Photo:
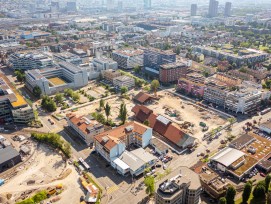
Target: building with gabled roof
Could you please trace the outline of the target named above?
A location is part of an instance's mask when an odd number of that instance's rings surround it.
[[[180,148],[184,149],[190,146],[193,146],[196,139],[193,137],[189,135],[180,129],[176,124],[172,123],[172,121],[161,115],[157,115],[151,110],[145,106],[141,105],[136,105],[132,110],[135,114],[135,118],[142,123],[147,120],[148,120],[150,125],[149,126],[157,133],[164,137],[172,143]]]

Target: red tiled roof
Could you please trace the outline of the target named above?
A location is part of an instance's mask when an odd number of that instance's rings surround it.
[[[155,118],[159,117],[151,111],[153,110],[151,110],[146,107],[142,105],[136,105],[132,110],[135,114],[136,119],[140,121],[141,122],[145,122],[143,121],[148,120],[150,124],[150,127],[153,128],[154,131],[165,137],[172,142],[177,145],[179,146],[189,137],[185,137],[186,135],[180,128],[175,126],[174,124],[170,123],[167,125],[166,125],[162,123]]]
[[[134,98],[134,100],[142,104],[149,100],[153,98],[154,97],[152,97],[148,94],[143,92],[139,92]]]
[[[133,121],[134,122],[130,122],[118,127],[102,133],[96,136],[95,137],[96,140],[103,146],[109,150],[113,148],[120,140],[125,140],[128,134],[132,132],[136,132],[137,133],[141,135],[144,134],[148,127],[140,123]],[[131,132],[127,132],[126,127],[129,127],[127,126],[131,126],[133,127],[131,131]],[[103,137],[105,137],[106,136],[110,139],[106,142],[104,142]]]

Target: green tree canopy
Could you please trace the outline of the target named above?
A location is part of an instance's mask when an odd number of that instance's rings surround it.
[[[252,189],[252,185],[250,181],[249,181],[245,184],[244,189],[242,195],[242,200],[243,204],[247,203],[248,200],[250,196]]]
[[[160,84],[158,80],[153,80],[151,83],[151,87],[155,94],[155,97],[157,95],[157,91],[160,86]]]
[[[234,201],[236,193],[236,191],[234,187],[233,186],[229,186],[226,192],[226,196],[225,196],[227,203],[228,204],[234,204],[235,202]]]
[[[265,190],[266,192],[265,185],[265,181],[261,182],[262,181],[258,182],[253,191],[253,195],[255,199],[260,200],[264,200],[265,198]]]
[[[107,102],[105,108],[105,112],[107,119],[108,122],[108,117],[110,116],[111,112],[111,108],[109,104]]]
[[[33,91],[32,91],[34,96],[38,98],[40,98],[40,97],[42,93],[42,92],[39,86],[35,86],[33,89]]]
[[[58,93],[55,95],[55,99],[56,103],[62,103],[64,98],[63,99],[63,94],[62,93]]]
[[[146,187],[146,193],[149,195],[153,195],[155,191],[155,184],[154,177],[152,176],[148,176],[144,179],[144,183]]]
[[[226,204],[227,202],[226,198],[225,197],[221,197],[219,200],[219,204]]]
[[[128,88],[126,86],[122,86],[124,87],[121,87],[121,94],[124,94],[128,92]]]

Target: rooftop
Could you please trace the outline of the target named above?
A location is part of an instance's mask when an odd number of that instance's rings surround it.
[[[0,149],[0,156],[1,154],[0,160],[0,164],[1,164],[10,160],[20,155],[18,151],[13,148],[12,146],[9,146],[3,149]]]

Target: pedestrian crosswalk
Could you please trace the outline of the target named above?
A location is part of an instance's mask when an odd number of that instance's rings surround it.
[[[107,194],[111,194],[119,189],[120,188],[116,185],[112,186],[111,187],[107,189]]]

